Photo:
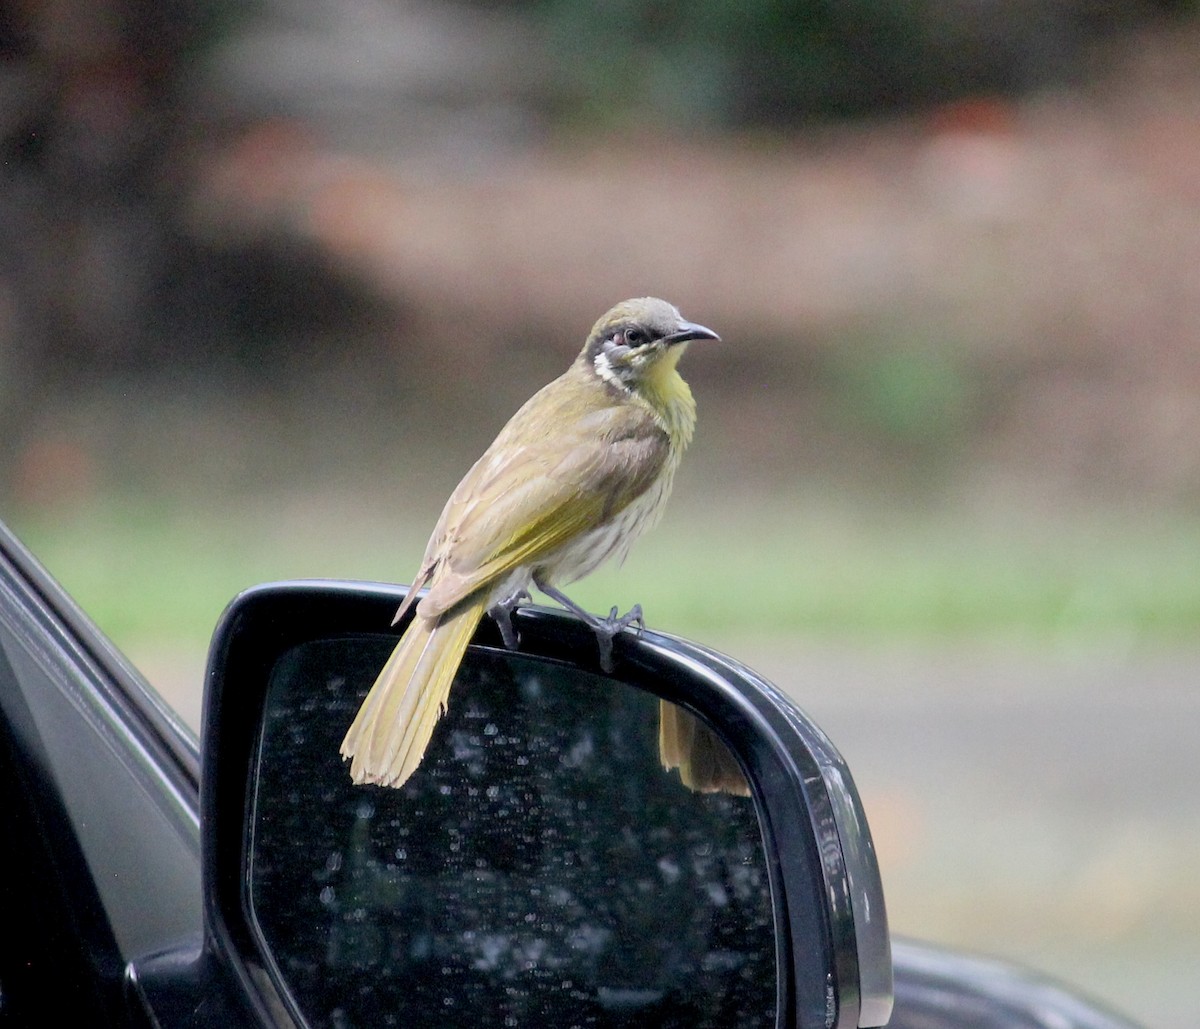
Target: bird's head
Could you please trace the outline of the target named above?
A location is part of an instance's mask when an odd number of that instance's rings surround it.
[[[658,298],[645,297],[622,301],[599,319],[591,331],[580,357],[603,380],[620,389],[632,392],[658,392],[664,377],[672,373],[688,341],[703,339],[719,340],[719,336],[709,328],[684,320],[676,306]]]

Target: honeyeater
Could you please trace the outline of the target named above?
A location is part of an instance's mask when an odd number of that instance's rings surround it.
[[[597,321],[573,365],[524,403],[453,491],[430,538],[421,566],[395,622],[415,603],[415,614],[362,704],[340,747],[355,782],[400,787],[418,767],[447,699],[460,659],[485,612],[496,619],[507,647],[518,645],[511,614],[535,587],[586,621],[596,633],[602,668],[612,671],[612,638],[625,627],[643,624],[640,606],[599,619],[578,607],[559,589],[613,558],[622,559],[635,539],[660,518],[680,459],[693,434],[696,404],[676,365],[690,341],[719,339],[714,331],[683,319],[676,307],[660,299],[647,297],[622,301]],[[660,755],[692,788],[746,790],[736,765],[718,772],[692,737],[709,732],[682,710],[668,716],[665,701],[660,724]],[[697,769],[690,768],[690,754],[698,754]]]

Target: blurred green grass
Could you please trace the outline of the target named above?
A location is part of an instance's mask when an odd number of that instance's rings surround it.
[[[1200,522],[1180,514],[1138,518],[1097,514],[1028,522],[898,508],[803,504],[786,498],[703,502],[693,494],[637,545],[624,567],[608,567],[571,588],[572,596],[593,611],[642,603],[651,627],[696,638],[791,637],[867,642],[984,640],[1034,645],[1176,643],[1194,640],[1200,621]],[[408,581],[417,566],[437,506],[420,504],[408,522],[387,502],[298,495],[203,506],[178,500],[109,497],[64,511],[22,511],[8,519],[16,532],[119,646],[157,642],[202,645],[224,607],[239,590],[266,580],[317,577]]]

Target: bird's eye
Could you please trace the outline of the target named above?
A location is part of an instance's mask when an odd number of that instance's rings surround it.
[[[626,345],[634,347],[639,346],[647,341],[647,335],[641,328],[633,327],[626,330],[624,334]]]

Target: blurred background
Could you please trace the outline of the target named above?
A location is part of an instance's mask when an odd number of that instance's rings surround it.
[[[896,930],[1017,960],[1065,977],[1157,1029],[1191,1029],[1200,1003],[1200,693],[1200,23],[1189,0],[771,0],[672,2],[315,0],[13,0],[0,13],[0,513],[195,726],[206,640],[225,602],[254,581],[311,575],[409,581],[444,497],[514,408],[569,363],[596,316],[626,295],[661,294],[724,336],[723,344],[692,348],[683,367],[699,400],[700,424],[665,521],[621,568],[602,571],[573,592],[594,609],[643,603],[651,625],[720,647],[776,679],[833,735],[855,772],[876,835]]]

